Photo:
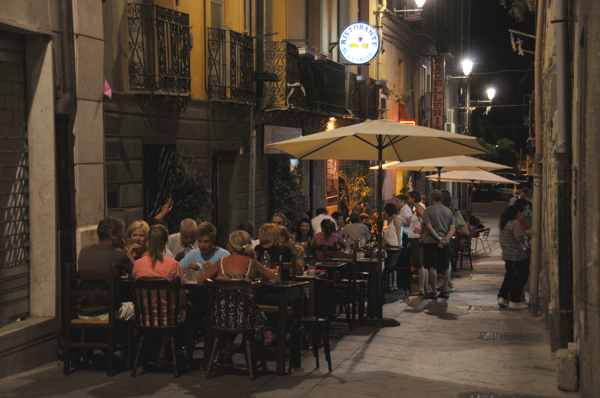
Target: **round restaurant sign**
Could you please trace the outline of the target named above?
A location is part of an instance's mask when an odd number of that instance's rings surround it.
[[[347,60],[353,63],[360,64],[367,63],[377,55],[380,45],[380,40],[376,29],[369,25],[364,23],[355,23],[348,26],[342,33],[339,40],[340,51]]]

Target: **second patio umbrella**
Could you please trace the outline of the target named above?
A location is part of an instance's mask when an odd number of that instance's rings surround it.
[[[361,123],[272,144],[270,146],[288,153],[298,159],[313,160],[339,159],[346,160],[376,160],[380,163],[377,185],[378,196],[377,209],[379,215],[378,222],[378,231],[382,231],[382,203],[381,196],[383,183],[382,168],[382,161],[408,161],[427,158],[454,155],[483,154],[487,151],[477,142],[476,138],[442,131],[424,127],[401,124],[394,120],[381,119],[365,121]],[[381,295],[377,294],[378,303],[376,304],[377,318],[382,319],[382,305]],[[382,262],[382,242],[380,232],[378,238],[378,262]],[[379,269],[376,289],[381,292],[381,273]],[[385,326],[385,323],[380,322],[380,326]]]
[[[495,183],[518,184],[517,181],[510,180],[495,174],[481,170],[459,170],[457,171],[451,171],[443,173],[438,177],[438,181],[465,182],[472,183]],[[437,176],[432,175],[425,177],[429,179],[433,179]],[[472,196],[472,189],[471,194]]]
[[[442,171],[470,170],[475,171],[490,171],[510,168],[511,167],[499,164],[468,156],[453,156],[433,158],[404,162],[391,162],[383,165],[383,170],[403,170],[423,172],[427,172],[438,171],[438,183],[440,180],[439,178]]]

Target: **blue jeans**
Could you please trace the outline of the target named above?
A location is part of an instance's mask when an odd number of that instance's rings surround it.
[[[525,260],[517,261],[505,260],[505,265],[506,273],[498,295],[506,300],[510,297],[510,301],[515,302],[519,302],[521,298],[521,290],[527,278],[527,259],[523,259]]]

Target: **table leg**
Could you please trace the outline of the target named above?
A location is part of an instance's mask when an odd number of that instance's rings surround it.
[[[292,367],[297,368],[301,366],[301,357],[302,341],[301,326],[300,322],[294,322],[292,332],[290,339],[290,359]],[[303,313],[302,302],[302,295],[301,293],[295,301],[294,306],[294,319],[297,320],[301,318]]]
[[[277,348],[277,361],[276,370],[278,375],[285,375],[285,358],[286,324],[286,316],[287,304],[286,300],[280,298],[278,312],[279,312],[278,323]]]

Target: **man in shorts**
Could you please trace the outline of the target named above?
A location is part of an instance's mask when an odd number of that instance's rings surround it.
[[[446,246],[448,245],[454,233],[455,225],[453,212],[442,204],[442,193],[438,190],[434,190],[431,194],[431,199],[432,205],[428,207],[424,210],[422,222],[425,226],[426,233],[424,237],[423,262],[425,268],[429,270],[429,282],[431,287],[430,294],[424,297],[428,299],[440,298],[445,299],[449,298],[448,287],[449,253]],[[443,285],[441,293],[436,296],[436,292],[437,272],[443,275]]]

